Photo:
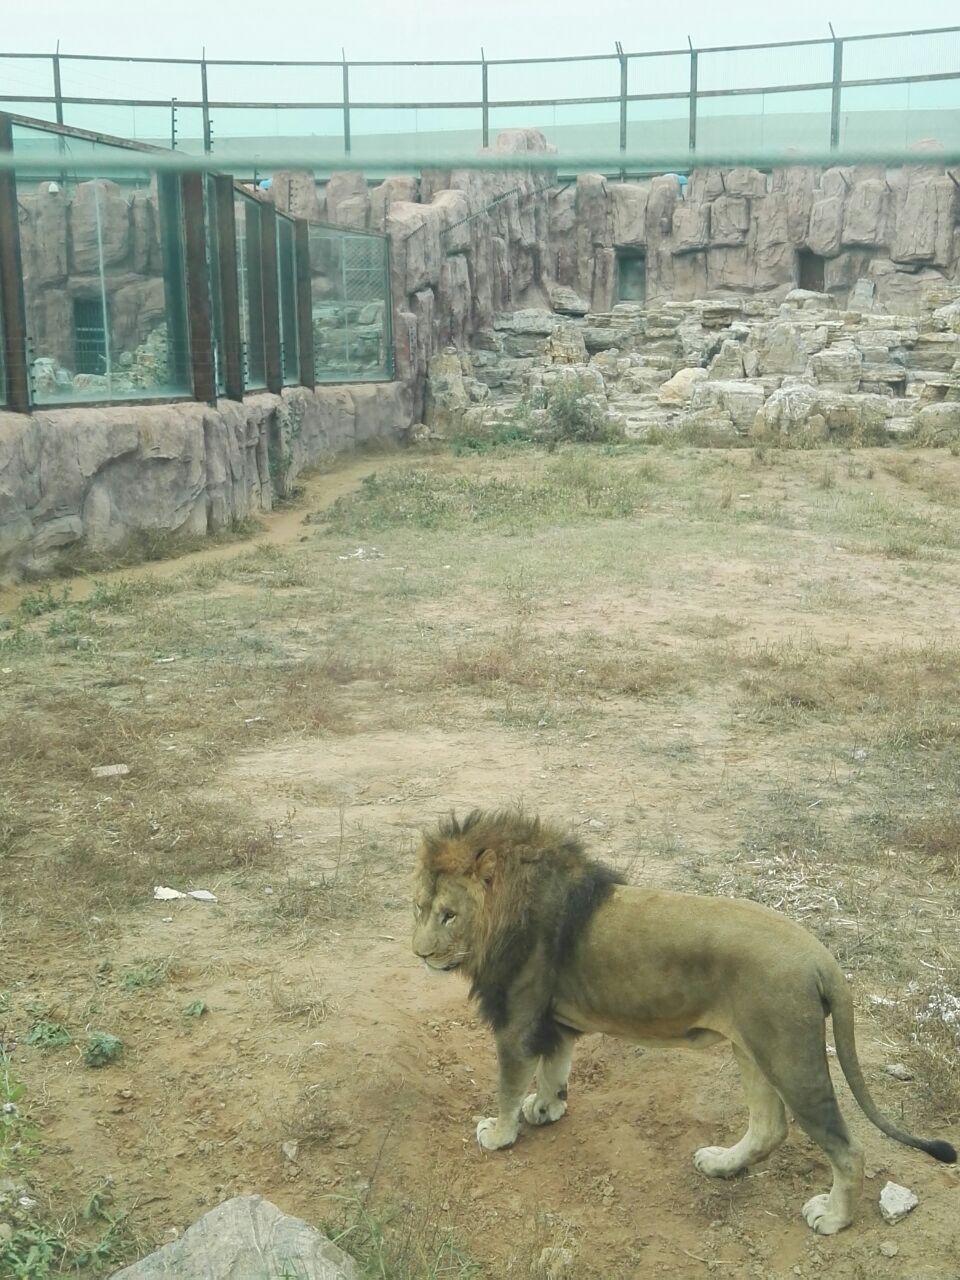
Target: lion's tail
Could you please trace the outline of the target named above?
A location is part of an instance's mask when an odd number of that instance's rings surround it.
[[[953,1146],[943,1140],[927,1140],[912,1135],[898,1128],[880,1112],[870,1094],[860,1065],[855,1042],[853,1000],[848,986],[838,970],[833,973],[821,975],[826,999],[832,1015],[834,1038],[838,1059],[855,1099],[868,1118],[884,1133],[903,1144],[923,1151],[943,1163],[957,1163],[957,1153]]]

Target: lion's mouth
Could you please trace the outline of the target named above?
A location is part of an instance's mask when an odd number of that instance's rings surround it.
[[[461,962],[457,960],[452,960],[442,964],[433,963],[424,958],[425,967],[434,972],[449,972],[458,968]]]

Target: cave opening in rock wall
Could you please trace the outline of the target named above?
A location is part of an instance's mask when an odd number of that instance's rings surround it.
[[[825,261],[823,257],[808,250],[799,250],[797,257],[797,282],[799,288],[823,294],[825,287]]]
[[[616,301],[621,302],[629,301],[642,303],[646,301],[646,256],[644,250],[628,249],[616,249],[617,265],[617,282]]]

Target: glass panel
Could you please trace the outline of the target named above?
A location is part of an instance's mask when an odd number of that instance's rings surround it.
[[[826,41],[815,44],[756,49],[739,49],[700,53],[698,57],[698,90],[702,92],[713,90],[759,89],[768,87],[832,82],[833,42]]]
[[[7,398],[4,339],[2,319],[2,314],[0,314],[0,404],[6,404]]]
[[[202,98],[200,63],[138,62],[121,59],[105,61],[61,55],[61,86],[64,97],[152,100],[167,102],[173,97],[198,101]]]
[[[491,102],[618,96],[620,91],[620,66],[618,57],[550,63],[535,61],[504,65],[490,64],[488,70],[488,94]],[[481,95],[472,89],[459,96],[479,99]],[[470,85],[474,84],[474,76],[471,71]]]
[[[163,147],[171,147],[173,113],[170,106],[140,107],[117,105],[88,105],[65,103],[64,108],[64,123],[71,127],[109,134],[115,138],[129,139]]]
[[[474,66],[459,66],[452,64],[411,66],[367,66],[351,65],[349,72],[349,89],[351,102],[423,103],[472,101],[480,104],[482,97],[482,73],[480,63]],[[337,98],[342,96],[338,89]]]
[[[340,65],[328,66],[208,64],[208,93],[210,101],[263,103],[286,102],[309,102],[338,103],[342,101],[342,69]],[[189,97],[200,98],[199,89]]]
[[[929,35],[900,35],[866,40],[844,39],[843,54],[843,75],[846,80],[928,75],[940,73],[956,72],[960,67],[960,31]]]
[[[549,142],[560,149],[559,163],[562,169],[564,154],[582,156],[591,152],[607,155],[619,149],[619,102],[610,103],[531,107],[491,108],[489,115],[491,142],[500,129],[520,127],[539,128]]]
[[[250,389],[262,389],[266,386],[262,287],[261,232],[260,205],[255,199],[238,194],[235,197],[236,249],[241,337],[245,388]]]
[[[277,251],[281,349],[281,363],[284,383],[288,385],[299,383],[299,356],[295,236],[295,225],[293,221],[279,214],[276,221],[277,231]]]
[[[368,156],[382,159],[386,155],[398,161],[408,157],[425,158],[440,163],[478,150],[482,143],[482,109],[437,108],[424,110],[410,108],[393,110],[351,108],[352,157],[362,161]],[[381,163],[366,170],[368,178],[380,178],[394,171]],[[491,124],[491,142],[496,137]],[[342,153],[342,137],[339,144]]]
[[[204,187],[205,248],[208,273],[208,287],[210,307],[215,385],[218,395],[224,394],[223,331],[223,310],[221,286],[220,244],[215,183],[213,177],[208,175]]]
[[[687,150],[689,139],[689,100],[685,97],[676,99],[635,101],[628,103],[627,148],[631,157],[654,166],[658,156],[675,156]]]
[[[5,95],[21,95],[24,101],[37,97],[48,97],[54,95],[53,57],[44,56],[34,58],[0,53],[0,91]],[[17,112],[17,107],[4,105],[4,109]],[[37,114],[37,111],[28,111],[24,114]]]
[[[934,139],[941,144],[956,147],[960,141],[960,80],[908,84],[845,88],[841,96],[840,141],[841,147],[860,148],[908,146],[926,140]]]
[[[28,348],[33,400],[38,404],[176,397],[192,394],[179,180],[168,174],[151,183],[148,175],[130,175],[121,182],[71,176],[68,165],[75,145],[91,148],[79,140],[65,138],[62,151],[59,137],[17,126],[13,147],[51,155],[51,178],[18,182]],[[94,151],[105,156],[116,149],[97,146]]]
[[[309,229],[312,278],[312,306],[316,379],[317,383],[383,380],[393,376],[393,358],[390,309],[388,243],[383,236],[347,232],[337,228],[312,224]]]
[[[697,99],[697,149],[718,153],[729,151],[764,151],[773,158],[786,148],[827,148],[830,135],[831,90],[818,90]]]
[[[667,94],[688,92],[690,83],[690,58],[688,53],[680,53],[643,57],[631,57],[628,62],[628,93],[633,94]]]

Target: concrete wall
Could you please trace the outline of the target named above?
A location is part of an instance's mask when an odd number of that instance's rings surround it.
[[[322,459],[377,438],[397,438],[412,420],[409,392],[399,383],[381,383],[253,395],[242,404],[221,400],[216,408],[190,403],[58,409],[25,416],[0,412],[0,580],[53,570],[62,551],[80,546],[94,551],[119,546],[141,531],[199,534],[228,527],[234,521],[271,509],[275,497],[287,492],[300,472]]]

